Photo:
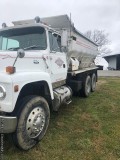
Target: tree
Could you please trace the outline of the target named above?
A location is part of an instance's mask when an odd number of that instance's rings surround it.
[[[109,34],[107,32],[106,34],[104,30],[96,30],[92,31],[90,30],[86,32],[85,35],[86,37],[90,39],[98,45],[98,53],[101,55],[107,54],[112,52],[111,51],[108,47],[108,46],[110,43],[109,39],[108,38]]]

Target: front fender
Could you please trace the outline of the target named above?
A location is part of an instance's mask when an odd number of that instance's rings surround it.
[[[17,101],[19,94],[21,90],[25,85],[33,82],[44,81],[47,83],[50,91],[51,99],[53,99],[54,98],[53,93],[52,84],[51,79],[49,74],[44,72],[18,72],[20,73],[16,73],[12,75],[10,75],[11,80],[12,84],[12,91],[11,93],[12,97],[11,101],[12,99],[12,103],[9,103],[12,105],[3,108],[2,111],[7,112],[11,112],[13,111]],[[19,86],[19,90],[18,92],[14,92],[14,86],[17,85]]]

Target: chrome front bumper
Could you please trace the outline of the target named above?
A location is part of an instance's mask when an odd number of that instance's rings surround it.
[[[16,130],[17,122],[17,117],[4,116],[0,116],[0,133],[11,133],[15,131]]]

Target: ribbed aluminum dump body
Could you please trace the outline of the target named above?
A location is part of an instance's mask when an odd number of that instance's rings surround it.
[[[70,40],[70,36],[72,37],[70,42],[68,46],[69,46],[68,49],[67,57],[68,63],[68,65],[70,61],[70,57],[75,57],[81,62],[80,67],[82,68],[91,67],[89,66],[94,65],[93,62],[95,58],[97,55],[97,45],[77,30],[71,22],[68,16],[66,15],[60,15],[62,16],[49,17],[40,19],[45,23],[46,23],[57,30],[62,31],[62,29],[66,29],[68,32],[68,40]]]

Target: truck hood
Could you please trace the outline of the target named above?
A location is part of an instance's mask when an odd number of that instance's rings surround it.
[[[45,68],[45,63],[43,59],[43,55],[47,55],[49,53],[45,50],[40,50],[42,51],[25,51],[25,57],[21,58],[18,58],[15,64],[16,70],[16,72],[21,71],[19,72],[28,71],[38,71],[42,70],[42,72]],[[0,73],[3,72],[5,72],[5,68],[8,66],[13,66],[15,60],[17,56],[17,51],[0,51]]]

